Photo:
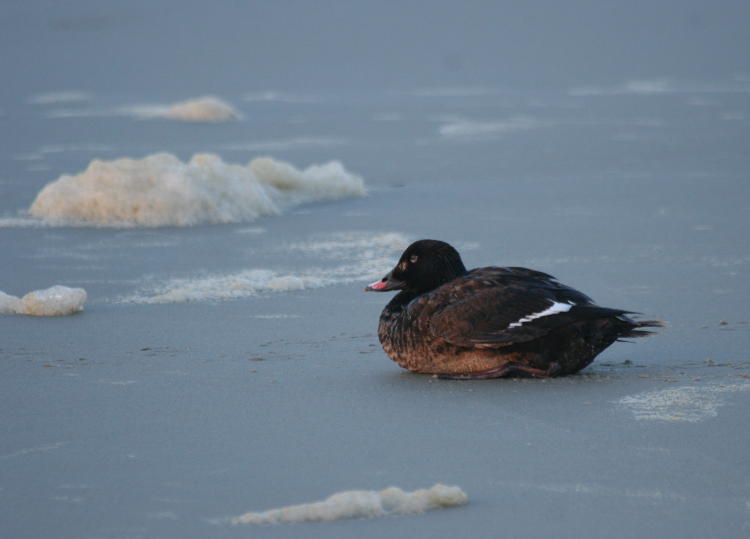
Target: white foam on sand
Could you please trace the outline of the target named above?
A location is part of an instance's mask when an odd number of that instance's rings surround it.
[[[125,227],[189,226],[204,223],[225,223],[251,221],[261,216],[279,214],[286,208],[303,203],[366,195],[363,179],[346,170],[341,163],[334,161],[300,170],[290,164],[267,157],[257,158],[246,165],[227,163],[214,154],[196,154],[186,164],[170,153],[158,153],[139,159],[122,158],[111,161],[93,160],[84,172],[76,175],[64,175],[47,185],[40,191],[29,210],[31,216],[54,225],[104,226]]]
[[[447,138],[473,138],[509,132],[530,130],[540,126],[540,122],[534,118],[518,116],[499,121],[477,121],[462,119],[457,119],[447,122],[440,126],[439,131],[440,135]]]
[[[615,95],[647,95],[662,94],[674,92],[674,87],[670,82],[665,79],[647,79],[642,80],[633,80],[612,86],[597,86],[593,85],[585,86],[580,86],[572,88],[568,91],[569,95],[577,97]]]
[[[616,404],[629,409],[637,420],[699,422],[703,420],[718,416],[719,408],[726,403],[726,393],[750,390],[750,384],[731,384],[727,385],[695,386],[688,386],[644,392],[622,398]]]
[[[68,444],[68,442],[56,442],[54,443],[22,449],[16,451],[12,453],[4,454],[0,455],[0,459],[4,459],[13,458],[21,456],[43,452],[47,452],[51,451],[56,450]]]
[[[60,316],[73,314],[83,310],[83,306],[87,298],[86,290],[79,288],[72,288],[56,285],[46,289],[33,291],[20,298],[12,296],[0,291],[0,314],[17,314],[39,316]]]
[[[169,105],[142,105],[122,108],[122,111],[143,118],[161,118],[191,122],[225,122],[240,119],[241,115],[232,105],[218,98],[211,96],[207,96],[187,100]]]
[[[159,118],[189,122],[225,122],[241,119],[242,115],[230,104],[218,98],[211,96],[206,96],[169,104],[147,104],[112,107],[91,106],[67,108],[56,108],[45,112],[44,117],[54,119],[97,117],[113,117],[122,116],[149,119]],[[65,101],[49,101],[49,103],[65,104]]]
[[[39,161],[45,159],[45,157],[51,154],[80,152],[81,153],[93,153],[97,154],[113,152],[115,147],[107,145],[95,143],[70,143],[66,144],[54,144],[41,146],[31,152],[18,153],[13,156],[13,159],[24,161]]]
[[[677,492],[646,486],[634,489],[630,488],[621,489],[594,483],[576,483],[572,484],[554,483],[547,483],[515,482],[499,480],[493,483],[512,488],[520,488],[526,490],[534,490],[568,496],[576,496],[581,495],[588,496],[643,499],[658,503],[663,502],[683,502],[687,500],[685,496]]]
[[[332,268],[305,264],[306,269],[299,271],[280,269],[254,268],[226,274],[212,274],[174,278],[155,283],[147,282],[135,293],[118,299],[119,303],[143,303],[147,304],[226,300],[249,297],[260,294],[296,291],[356,282],[366,282],[382,275],[409,243],[408,238],[396,233],[337,233],[318,239],[282,246],[281,250],[301,256],[313,257],[336,261],[337,265]]]
[[[262,227],[245,227],[247,228],[238,229],[233,232],[238,234],[257,235],[264,234],[266,231],[266,229]]]
[[[409,493],[397,487],[390,487],[380,491],[353,490],[336,493],[323,501],[289,506],[260,512],[249,512],[231,519],[231,524],[274,524],[331,521],[358,518],[371,518],[395,515],[414,514],[436,509],[459,506],[468,503],[468,495],[459,487],[436,484],[428,489],[420,489]]]
[[[750,86],[745,81],[718,83],[685,83],[673,81],[665,78],[656,78],[652,79],[639,79],[629,80],[622,83],[610,86],[601,86],[591,85],[574,87],[569,90],[568,95],[576,97],[631,95],[649,96],[670,94],[691,93],[706,93],[711,94],[734,93],[745,93],[750,92]]]
[[[252,92],[244,95],[244,100],[250,102],[269,102],[292,103],[311,103],[319,101],[320,99],[310,95],[293,94],[271,90],[267,90],[265,91]]]
[[[301,318],[301,315],[291,314],[259,314],[251,316],[254,318],[270,320],[285,319]]]
[[[66,103],[71,103],[87,101],[91,99],[90,94],[80,91],[61,91],[57,92],[51,92],[33,95],[26,100],[28,104],[44,105]]]
[[[743,112],[725,112],[720,114],[720,119],[728,121],[743,121],[746,117]]]
[[[43,115],[45,118],[52,119],[85,118],[98,117],[125,116],[131,116],[134,114],[127,108],[107,108],[86,106],[88,107],[66,108],[57,108],[46,111]]]
[[[323,148],[347,145],[349,142],[344,139],[331,137],[317,136],[303,136],[284,139],[249,141],[224,144],[218,147],[223,150],[259,152],[284,151],[301,148]]]
[[[0,228],[17,228],[40,227],[50,226],[48,224],[37,219],[33,219],[26,217],[0,217]]]
[[[318,278],[310,274],[291,274],[265,269],[250,269],[228,274],[213,274],[200,277],[172,278],[139,292],[119,299],[120,303],[144,303],[149,304],[223,300],[241,298],[255,295],[265,292],[281,292],[313,288],[332,284],[331,278]]]
[[[285,249],[319,255],[332,256],[338,258],[342,256],[354,257],[365,260],[373,260],[374,264],[380,265],[383,261],[383,256],[395,250],[401,251],[409,245],[406,237],[398,233],[339,232],[307,240],[303,242],[291,243]],[[382,270],[386,266],[381,266]]]
[[[440,98],[453,97],[473,97],[491,95],[497,93],[496,89],[485,86],[448,86],[442,87],[421,88],[408,93],[418,97],[436,97]]]

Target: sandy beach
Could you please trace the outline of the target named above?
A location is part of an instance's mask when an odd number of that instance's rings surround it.
[[[229,76],[179,93],[146,62],[155,87],[85,81],[74,68],[49,71],[47,84],[15,59],[3,67],[15,77],[0,103],[0,290],[15,297],[56,285],[86,289],[84,310],[68,316],[0,315],[0,518],[8,538],[401,537],[742,537],[750,533],[750,432],[746,415],[750,406],[749,216],[750,81],[735,64],[699,78],[687,72],[645,77],[627,70],[547,85],[479,79],[469,73],[453,79],[385,83],[380,87],[295,86],[287,75],[261,82]],[[670,323],[651,338],[615,344],[578,375],[546,380],[449,381],[406,372],[389,360],[377,342],[377,320],[390,294],[365,294],[363,286],[387,272],[410,241],[430,237],[456,245],[467,266],[526,266],[549,273],[607,306],[632,310]],[[108,223],[28,211],[45,185],[124,158],[140,159],[158,152],[171,153],[169,172],[152,172],[160,227],[142,221]],[[19,7],[3,17],[16,28],[2,39],[50,68],[65,37],[76,51],[95,35],[114,48],[125,39],[120,32],[141,30],[156,44],[141,9],[85,16],[83,3],[71,15]],[[351,513],[362,518],[300,523],[243,524],[239,516],[321,501],[344,491],[359,491],[376,509]],[[408,493],[440,484],[460,487],[467,499],[442,508]],[[179,116],[186,99],[217,94],[205,122]],[[255,214],[257,199],[230,183],[239,174],[278,207]],[[397,486],[404,505],[378,509],[375,493]],[[209,173],[186,165],[195,154],[217,154]],[[267,155],[280,164],[265,176],[247,164]],[[50,37],[35,50],[28,30],[41,21]],[[228,199],[240,203],[239,214],[203,211]],[[170,111],[146,117],[129,112],[135,105]],[[205,20],[211,36],[225,33],[213,14]],[[326,177],[312,180],[302,172],[317,163]],[[102,190],[107,203],[121,210],[122,198]],[[720,12],[722,22],[733,17],[739,7]],[[201,209],[182,219],[196,199]],[[50,207],[72,195],[62,190]],[[143,56],[143,42],[127,54]],[[198,15],[192,6],[179,20]],[[187,80],[190,69],[173,68]]]

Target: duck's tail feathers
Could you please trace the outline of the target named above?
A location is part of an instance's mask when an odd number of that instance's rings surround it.
[[[642,321],[634,320],[630,322],[635,325],[620,336],[621,338],[626,337],[646,337],[654,335],[655,331],[641,328],[662,328],[668,326],[667,322],[660,320],[646,320]]]

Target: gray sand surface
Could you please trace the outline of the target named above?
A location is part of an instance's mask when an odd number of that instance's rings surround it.
[[[100,539],[242,537],[578,537],[750,537],[750,283],[750,177],[750,66],[747,59],[746,4],[729,2],[709,14],[697,3],[638,4],[625,14],[578,3],[564,13],[550,2],[530,45],[523,27],[539,19],[532,8],[487,6],[457,11],[450,3],[402,9],[397,20],[371,5],[361,13],[329,2],[291,14],[286,3],[205,10],[197,2],[154,16],[149,2],[116,7],[80,1],[9,6],[2,15],[3,74],[0,112],[0,290],[17,296],[56,284],[86,288],[89,299],[81,314],[56,318],[0,315],[0,534],[4,538]],[[427,236],[456,244],[467,266],[513,265],[545,270],[609,307],[631,309],[670,323],[653,338],[615,344],[579,375],[549,380],[446,381],[402,371],[383,354],[376,337],[377,319],[390,294],[363,293],[364,286],[390,269],[404,243]],[[300,167],[336,159],[365,179],[370,196],[305,205],[252,223],[149,229],[7,226],[48,181],[84,170],[92,160],[140,156],[166,150],[185,160],[197,152],[214,152],[237,164],[266,153]],[[315,500],[349,489],[425,488],[439,482],[463,488],[469,504],[422,515],[259,527],[229,525],[228,517]],[[336,277],[326,286],[268,288],[230,300],[206,295],[182,302],[138,303],[182,282],[190,290],[210,280],[226,292],[242,271],[259,269],[286,276]],[[174,102],[211,93],[227,99],[243,114],[243,121],[211,125],[137,119],[112,111],[128,105]],[[39,93],[87,91],[80,102],[39,104]]]
[[[334,286],[225,302],[140,305],[92,301],[83,314],[55,319],[4,317],[2,354],[3,510],[17,537],[43,537],[62,527],[69,537],[168,537],[243,536],[260,532],[214,522],[244,512],[318,500],[342,489],[422,488],[439,481],[460,486],[471,496],[469,506],[420,516],[263,528],[263,536],[377,537],[412,534],[448,537],[469,529],[478,535],[493,535],[499,528],[517,536],[618,536],[731,537],[745,532],[749,522],[746,412],[750,397],[746,287],[740,276],[716,277],[739,263],[731,230],[691,231],[688,223],[717,222],[698,208],[683,208],[691,220],[671,229],[650,201],[643,201],[636,216],[609,205],[609,218],[590,234],[593,238],[621,233],[618,243],[587,238],[581,216],[566,216],[568,225],[541,237],[521,233],[519,209],[505,208],[502,235],[485,225],[496,216],[487,199],[501,195],[485,185],[471,193],[447,184],[432,201],[426,185],[376,191],[369,199],[309,207],[305,214],[263,220],[266,235],[223,243],[225,261],[256,243],[290,240],[289,221],[299,221],[299,230],[324,230],[344,212],[367,206],[373,214],[361,218],[421,236],[426,218],[459,199],[455,212],[430,225],[435,236],[458,242],[469,237],[482,247],[465,251],[466,264],[506,263],[534,265],[582,288],[606,305],[638,309],[672,323],[655,338],[615,345],[579,375],[551,380],[444,381],[402,371],[382,353],[374,331],[386,296],[361,292],[361,285]],[[63,258],[49,268],[19,251],[12,254],[28,286],[70,273]],[[68,246],[114,239],[110,230],[55,229]],[[232,226],[204,228],[192,236],[194,257],[222,234],[233,239]],[[166,248],[131,262],[134,275],[169,262],[174,248]],[[573,229],[586,238],[563,247],[556,240]],[[96,282],[69,278],[99,294]],[[181,237],[185,230],[159,231],[159,235]],[[152,235],[151,231],[128,231],[128,238]],[[21,230],[13,234],[51,234],[40,230]],[[460,224],[471,219],[484,224],[475,228]],[[702,206],[711,206],[710,193],[704,194]],[[293,315],[288,318],[257,318],[268,315]]]

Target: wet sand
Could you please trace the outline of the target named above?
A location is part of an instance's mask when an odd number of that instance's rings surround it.
[[[0,90],[0,290],[17,297],[58,284],[87,290],[84,312],[65,317],[0,316],[0,520],[3,537],[76,539],[248,537],[675,537],[738,537],[750,534],[750,430],[749,214],[750,88],[746,3],[698,7],[679,2],[601,10],[586,3],[536,5],[413,3],[398,8],[332,2],[244,4],[167,3],[157,14],[151,4],[36,3],[8,6],[0,20],[4,82]],[[550,273],[609,307],[630,309],[670,323],[653,338],[615,344],[580,374],[551,380],[446,381],[405,372],[384,356],[376,337],[377,318],[389,295],[363,293],[363,287],[392,267],[405,243],[427,236],[456,245],[468,266],[522,265]],[[95,160],[138,159],[166,151],[185,163],[196,153],[214,153],[230,164],[265,156],[302,168],[335,160],[364,180],[369,196],[285,207],[280,214],[233,224],[151,228],[65,227],[30,221],[27,211],[42,187],[66,174],[80,174]],[[469,503],[417,515],[265,526],[231,525],[231,517],[325,499],[339,491],[427,488],[438,483],[459,486]],[[169,107],[209,94],[232,106],[221,122],[192,122]]]
[[[228,517],[321,499],[344,489],[379,489],[394,485],[410,490],[439,482],[458,485],[469,495],[469,505],[417,516],[266,527],[263,536],[377,537],[415,533],[445,538],[470,530],[476,534],[609,536],[734,536],[748,527],[750,491],[742,473],[748,438],[744,417],[750,398],[745,282],[731,270],[744,262],[734,232],[721,226],[741,217],[701,213],[698,206],[681,208],[684,222],[664,219],[655,203],[645,199],[637,208],[618,207],[587,185],[586,194],[608,218],[592,230],[589,215],[566,214],[564,228],[523,219],[520,207],[494,211],[507,189],[485,185],[468,193],[461,185],[386,187],[363,199],[307,206],[303,213],[262,220],[263,234],[234,234],[242,225],[199,227],[186,239],[184,229],[158,229],[159,237],[173,239],[147,257],[123,257],[122,250],[96,251],[106,267],[129,262],[128,272],[139,276],[154,267],[168,267],[188,240],[193,258],[213,245],[227,267],[244,263],[241,253],[334,234],[346,213],[365,231],[382,222],[415,238],[428,234],[461,244],[467,265],[506,264],[533,266],[584,290],[604,305],[633,309],[671,322],[657,337],[614,345],[579,375],[550,380],[445,381],[402,371],[383,354],[376,337],[377,317],[387,297],[361,292],[365,282],[269,293],[233,300],[159,304],[116,303],[120,293],[138,286],[132,282],[100,284],[84,276],[102,272],[53,255],[38,258],[13,251],[17,271],[31,283],[68,276],[67,281],[88,286],[91,300],[82,314],[60,318],[3,317],[2,359],[3,506],[15,536],[41,537],[61,528],[71,537],[206,536],[240,537],[259,532],[225,523]],[[153,238],[153,230],[131,230],[121,237],[100,229],[21,230],[17,235],[35,234],[78,253],[76,246]],[[563,193],[539,212],[553,214],[565,204]],[[288,254],[277,253],[275,263],[295,264]],[[689,224],[716,223],[711,230],[693,230]],[[710,191],[705,193],[699,206],[711,207]],[[45,254],[44,241],[29,251]],[[447,216],[442,209],[452,202],[456,210]],[[574,233],[579,241],[560,241]]]

